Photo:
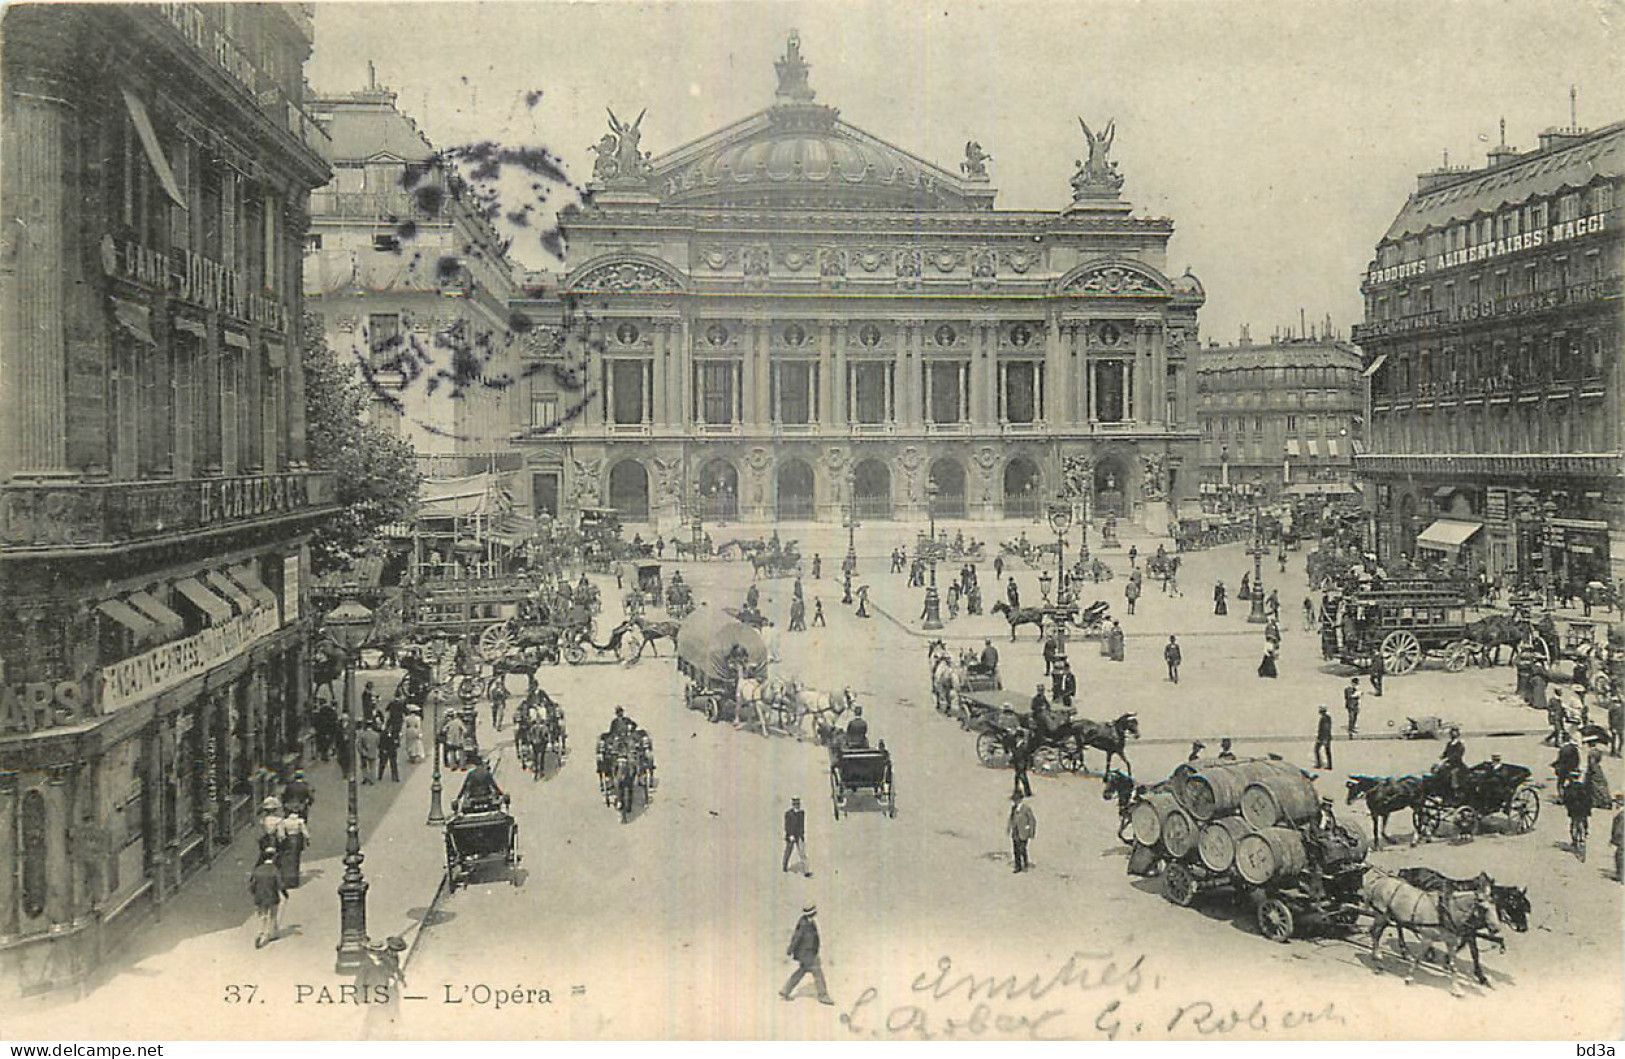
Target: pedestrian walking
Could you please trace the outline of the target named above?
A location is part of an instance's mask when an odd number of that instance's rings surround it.
[[[820,553],[815,553],[812,559],[811,566],[811,575],[814,580],[821,580],[822,563]]]
[[[1373,691],[1374,697],[1383,697],[1384,662],[1380,652],[1374,652],[1369,664],[1368,675]]]
[[[413,707],[408,713],[403,724],[403,741],[406,748],[409,762],[414,764],[422,762],[426,758],[422,727],[422,713],[420,708]]]
[[[1278,590],[1271,589],[1266,601],[1266,608],[1268,611],[1272,622],[1278,622],[1280,614],[1280,604]]]
[[[1559,783],[1559,787],[1579,777],[1581,773],[1581,757],[1579,748],[1571,734],[1564,739],[1552,764],[1553,770]]]
[[[370,725],[361,724],[356,736],[361,782],[367,785],[373,784],[373,775],[380,753],[380,734],[377,728]]]
[[[308,782],[302,769],[295,769],[290,779],[284,787],[281,797],[283,807],[291,814],[295,814],[307,820],[315,798],[313,789]]]
[[[1076,693],[1077,680],[1064,656],[1057,659],[1052,674],[1052,700],[1056,705],[1070,708],[1073,704]]]
[[[1131,544],[1128,554],[1131,564],[1131,569],[1136,568],[1137,566],[1138,551],[1136,545]]]
[[[1011,761],[1015,774],[1012,794],[1019,794],[1030,797],[1032,793],[1028,772],[1032,764],[1034,755],[1034,735],[1024,730],[1018,730],[1014,736],[1011,751]]]
[[[366,681],[361,698],[362,714],[363,720],[370,724],[379,711],[378,704],[378,698],[373,681]]]
[[[994,564],[995,580],[1003,580],[1004,562],[1002,554],[995,557]]]
[[[1547,714],[1551,732],[1548,738],[1553,746],[1561,744],[1566,734],[1566,713],[1562,697],[1562,690],[1560,686],[1553,684],[1550,688],[1550,697],[1547,703]]]
[[[1226,590],[1222,581],[1215,584],[1213,594],[1214,608],[1213,613],[1217,616],[1227,616]]]
[[[1277,653],[1273,646],[1268,646],[1258,667],[1257,673],[1260,678],[1274,679],[1278,677]]]
[[[277,869],[284,889],[290,891],[299,887],[302,867],[302,854],[311,837],[304,817],[291,813],[281,818],[278,827],[278,841],[275,858]]]
[[[1182,659],[1182,652],[1175,635],[1170,634],[1168,643],[1165,647],[1164,654],[1169,682],[1179,684],[1179,669]]]
[[[814,603],[814,613],[812,623],[813,627],[827,627],[821,598],[815,598]]]
[[[363,1022],[361,1038],[368,1040],[388,1039],[393,1036],[394,1024],[398,1021],[402,994],[406,981],[400,955],[408,949],[405,940],[397,935],[383,940],[371,941],[367,945],[357,984],[365,991],[367,1013]]]
[[[1610,755],[1619,758],[1622,754],[1622,745],[1625,745],[1625,700],[1616,688],[1608,708],[1609,740]]]
[[[1361,703],[1361,695],[1359,687],[1358,677],[1350,678],[1348,686],[1344,690],[1344,703],[1347,716],[1347,728],[1348,738],[1353,739],[1356,735]]]
[[[442,755],[445,766],[451,769],[459,769],[463,768],[465,742],[467,738],[466,728],[459,714],[453,711],[444,723],[440,737],[442,745]]]
[[[1012,804],[1007,829],[1012,840],[1014,867],[1015,874],[1025,871],[1030,867],[1027,851],[1028,844],[1036,833],[1036,822],[1032,809],[1025,803],[1022,792],[1014,792],[1011,799]]]
[[[1266,624],[1264,634],[1267,642],[1274,651],[1279,652],[1282,640],[1282,634],[1278,623],[1272,618]]]
[[[815,982],[819,1003],[833,1005],[822,970],[820,956],[821,940],[816,921],[817,909],[815,903],[804,906],[802,914],[795,927],[786,954],[797,962],[797,966],[779,993],[781,1000],[791,1000],[793,991],[803,978],[810,974]]]
[[[320,696],[313,717],[313,729],[318,757],[322,761],[330,760],[339,741],[340,726],[337,711],[331,699],[325,696]]]
[[[1127,604],[1127,614],[1133,616],[1136,612],[1136,605],[1141,592],[1141,586],[1139,581],[1132,578],[1126,583],[1124,591]]]
[[[791,600],[790,617],[787,632],[804,632],[808,630],[805,621],[805,604],[803,599],[798,597]]]
[[[1319,705],[1319,710],[1316,735],[1314,747],[1315,769],[1320,770],[1333,768],[1332,741],[1333,724],[1327,706]]]
[[[280,828],[284,813],[284,809],[280,799],[274,796],[268,796],[262,801],[259,814],[260,831],[257,841],[259,850],[275,853],[280,840]]]
[[[1303,631],[1313,631],[1315,627],[1315,612],[1312,600],[1306,596],[1302,601],[1303,627]]]
[[[1007,600],[1012,611],[1020,609],[1020,595],[1016,580],[1013,575],[1007,582]]]
[[[1218,760],[1222,762],[1229,761],[1237,761],[1237,756],[1233,749],[1233,743],[1231,737],[1225,737],[1221,739],[1220,751],[1218,755]]]
[[[262,850],[249,878],[249,889],[254,901],[259,929],[255,942],[256,949],[276,940],[280,934],[280,905],[287,895],[276,864],[276,853],[271,850]]]
[[[1107,635],[1108,647],[1110,660],[1114,662],[1124,662],[1125,650],[1125,635],[1118,622],[1113,620],[1112,626]]]
[[[392,782],[399,782],[398,755],[400,744],[400,731],[387,725],[378,737],[378,780],[382,782],[387,767]]]
[[[1616,882],[1625,883],[1625,810],[1615,812],[1611,828],[1611,843],[1614,848],[1614,866]]]
[[[792,850],[799,854],[799,872],[805,876],[811,877],[810,864],[806,849],[805,828],[805,814],[799,797],[794,797],[784,815],[784,829],[785,843],[781,871],[789,872]]]
[[[1589,827],[1589,821],[1593,806],[1588,785],[1577,776],[1561,782],[1560,796],[1569,817],[1572,850],[1580,862],[1584,863],[1587,855],[1586,845]]]

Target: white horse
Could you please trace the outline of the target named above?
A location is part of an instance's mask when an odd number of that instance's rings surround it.
[[[795,706],[795,684],[780,677],[755,678],[742,676],[736,680],[736,704],[735,721],[736,725],[743,720],[742,714],[747,708],[753,711],[760,731],[766,737],[776,730],[795,733],[799,726],[799,715]],[[791,720],[787,727],[782,728],[769,722],[770,711],[774,708],[791,714]]]
[[[965,673],[963,665],[955,662],[945,654],[936,656],[932,669],[931,681],[936,708],[942,713],[957,714],[960,704],[960,694],[965,682]]]
[[[1457,974],[1455,956],[1480,932],[1493,939],[1500,937],[1500,923],[1487,875],[1473,888],[1442,892],[1428,891],[1374,868],[1366,874],[1360,893],[1375,917],[1371,931],[1371,959],[1373,973],[1381,974],[1379,942],[1389,924],[1397,928],[1401,949],[1405,948],[1403,933],[1408,929],[1428,944],[1412,952],[1407,984],[1413,982],[1419,962],[1428,950],[1436,946],[1442,948],[1452,996],[1462,996]]]
[[[855,694],[849,685],[838,692],[826,692],[797,684],[794,693],[795,724],[799,734],[801,719],[811,719],[811,732],[816,740],[823,731],[838,728],[842,716],[856,705]]]

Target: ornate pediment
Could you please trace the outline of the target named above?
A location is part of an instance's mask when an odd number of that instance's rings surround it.
[[[574,293],[604,293],[635,294],[682,291],[686,287],[681,277],[665,263],[652,258],[618,255],[612,259],[589,262],[570,276],[566,283],[566,289]]]
[[[1056,292],[1063,294],[1104,297],[1168,297],[1171,291],[1171,283],[1152,267],[1137,262],[1114,260],[1102,260],[1083,264],[1070,271],[1056,283]]]

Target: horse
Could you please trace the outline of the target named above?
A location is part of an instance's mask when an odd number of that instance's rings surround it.
[[[1080,768],[1085,748],[1094,748],[1106,752],[1107,758],[1103,773],[1110,774],[1113,757],[1121,758],[1131,777],[1132,766],[1125,752],[1127,739],[1141,737],[1136,713],[1123,713],[1108,725],[1085,718],[1076,719],[1063,733],[1077,740]]]
[[[634,622],[642,638],[637,654],[640,658],[643,650],[647,646],[658,658],[658,651],[654,646],[655,641],[664,639],[676,644],[680,625],[671,621],[657,622],[640,619]]]
[[[1043,640],[1046,613],[1043,609],[1027,607],[1013,608],[1005,601],[998,601],[993,604],[991,612],[1003,614],[1010,627],[1010,642],[1016,642],[1016,629],[1023,624],[1033,624],[1038,628],[1038,640]]]
[[[1522,622],[1503,614],[1495,614],[1470,622],[1464,630],[1466,638],[1483,647],[1484,655],[1490,665],[1499,665],[1500,650],[1504,645],[1514,651],[1528,638],[1530,627],[1528,622]]]
[[[838,731],[842,715],[855,706],[855,696],[849,685],[838,692],[827,692],[795,684],[793,690],[793,701],[797,719],[797,728],[802,718],[810,719],[812,733],[816,741],[827,743],[832,733]]]
[[[614,786],[616,807],[620,812],[622,824],[628,823],[634,804],[637,778],[639,769],[633,755],[624,748],[615,756],[614,771]]]
[[[710,558],[710,551],[703,542],[684,541],[679,539],[674,542],[675,556],[676,560],[681,561],[686,557],[691,559],[702,560]]]
[[[965,674],[963,664],[957,664],[945,655],[938,657],[932,667],[931,681],[936,708],[943,713],[952,714],[958,710],[960,690],[964,686]]]
[[[1483,873],[1472,879],[1465,880],[1452,878],[1427,867],[1400,868],[1399,876],[1412,885],[1427,891],[1450,892],[1476,889],[1485,884],[1489,885],[1491,898],[1500,921],[1520,934],[1528,931],[1528,917],[1532,907],[1526,888],[1496,885],[1488,875]],[[1503,938],[1475,933],[1467,939],[1475,977],[1481,985],[1490,985],[1482,971],[1478,943],[1480,936],[1490,937],[1500,945],[1501,951],[1506,952]]]
[[[1379,949],[1381,937],[1390,924],[1396,926],[1404,949],[1403,931],[1407,928],[1432,945],[1442,945],[1452,996],[1462,996],[1456,970],[1455,955],[1479,933],[1500,942],[1499,920],[1487,875],[1473,882],[1471,888],[1452,892],[1431,892],[1417,887],[1397,876],[1371,868],[1361,883],[1361,896],[1375,917],[1371,932],[1371,957],[1373,973],[1382,974]],[[1411,954],[1411,964],[1406,981],[1412,983],[1425,949]]]
[[[1364,798],[1373,821],[1373,848],[1380,849],[1385,838],[1387,818],[1393,813],[1405,809],[1411,810],[1413,817],[1413,845],[1420,841],[1422,835],[1421,810],[1424,798],[1424,783],[1420,777],[1411,776],[1388,778],[1354,774],[1347,782],[1347,805]]]

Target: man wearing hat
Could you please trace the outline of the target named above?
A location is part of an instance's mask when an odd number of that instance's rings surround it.
[[[1329,769],[1333,767],[1332,756],[1332,738],[1333,724],[1327,705],[1321,704],[1318,709],[1317,733],[1314,745],[1315,769]]]
[[[259,948],[278,938],[280,931],[280,904],[287,895],[278,870],[274,850],[265,849],[261,851],[256,865],[250,874],[249,889],[254,900],[259,928],[254,947]]]
[[[401,961],[408,944],[400,936],[391,936],[385,940],[369,941],[358,981],[368,1010],[363,1027],[363,1037],[375,1040],[383,1034],[379,1032],[397,1021],[402,989],[407,983]]]
[[[1188,764],[1196,762],[1200,759],[1202,750],[1205,750],[1205,743],[1199,740],[1194,740],[1191,745],[1191,751],[1187,759]]]
[[[1182,662],[1182,650],[1176,639],[1175,635],[1170,635],[1169,640],[1164,650],[1164,654],[1169,680],[1174,684],[1179,684],[1179,668]]]
[[[1063,657],[1056,660],[1051,676],[1052,684],[1052,700],[1057,706],[1072,707],[1077,687],[1077,680],[1066,659]]]
[[[1027,845],[1036,833],[1036,820],[1030,807],[1025,803],[1023,795],[1019,791],[1012,794],[1012,805],[1007,828],[1012,839],[1013,847],[1014,872],[1019,873],[1028,869]]]
[[[1357,677],[1350,678],[1348,685],[1344,690],[1344,700],[1347,717],[1347,732],[1350,739],[1356,738],[1357,726],[1361,704],[1361,694]]]
[[[820,937],[815,919],[817,912],[816,905],[809,903],[803,908],[803,912],[794,929],[786,954],[797,961],[797,968],[792,973],[779,994],[782,1000],[791,1000],[794,989],[806,975],[811,974],[818,991],[818,999],[821,1004],[833,1005],[821,967],[820,956]]]
[[[287,811],[308,821],[310,808],[314,801],[314,793],[302,769],[296,769],[284,788],[282,794],[282,802]]]
[[[810,867],[805,844],[805,814],[799,797],[794,797],[784,815],[785,844],[781,868],[781,872],[788,872],[792,850],[799,850],[802,874],[811,877]]]
[[[1222,762],[1233,761],[1237,761],[1237,755],[1234,753],[1232,739],[1228,737],[1221,738],[1220,750],[1218,756],[1218,760]]]

